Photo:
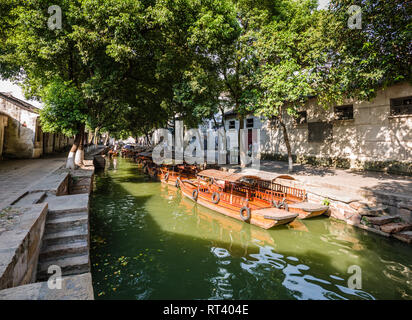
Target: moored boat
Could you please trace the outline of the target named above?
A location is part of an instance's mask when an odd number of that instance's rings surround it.
[[[294,178],[288,175],[280,175],[272,179],[266,180],[261,179],[256,180],[253,195],[261,200],[273,204],[275,207],[284,209],[290,212],[299,214],[299,219],[306,219],[315,217],[321,215],[326,212],[329,208],[328,206],[309,202],[307,200],[307,194],[305,190],[294,186],[290,186],[287,182],[296,181]],[[283,183],[279,182],[281,181],[286,181]]]
[[[142,153],[138,153],[136,157],[136,162],[143,167],[144,167],[146,163],[152,163],[152,152],[140,152]]]
[[[196,174],[198,171],[196,166],[190,165],[184,165],[168,166],[164,165],[159,168],[159,172],[158,176],[161,182],[166,183],[175,187],[179,188],[179,183],[178,178],[188,180],[196,178]]]
[[[208,208],[233,218],[267,229],[292,222],[298,215],[297,213],[288,212],[282,209],[274,207],[270,204],[254,196],[253,189],[247,184],[247,179],[260,179],[256,177],[247,176],[210,169],[199,172],[197,180],[184,180],[178,179],[183,195],[192,200]]]

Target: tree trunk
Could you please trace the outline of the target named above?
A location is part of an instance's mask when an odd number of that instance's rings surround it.
[[[107,132],[106,135],[104,143],[105,146],[107,146],[110,138],[109,132]]]
[[[225,134],[226,132],[225,124],[224,113],[224,108],[220,108],[222,109],[219,109],[222,115],[221,122],[221,126],[223,127]]]
[[[293,161],[291,148],[287,130],[286,126],[280,118],[279,119],[279,123],[282,128],[284,139],[285,144],[287,149],[288,157],[288,171],[291,172],[293,171]]]
[[[238,162],[241,166],[243,169],[246,165],[241,163],[241,150],[240,146],[241,142],[241,129],[244,129],[244,118],[243,116],[239,116],[239,122],[238,139]],[[242,150],[247,153],[248,151],[246,150]],[[237,108],[236,110],[238,110]]]
[[[98,137],[100,128],[98,127],[96,127],[94,132],[94,136],[93,143],[96,147],[98,143]]]
[[[90,132],[90,136],[89,134],[87,144],[90,145],[93,143],[94,139],[95,136],[93,132]]]
[[[147,145],[150,146],[151,145],[150,140],[149,133],[145,132],[146,142],[147,140]]]
[[[75,139],[71,149],[70,150],[67,161],[66,166],[66,168],[73,170],[75,169],[75,156],[79,146],[81,135],[80,133],[77,133],[75,137]]]
[[[80,131],[80,141],[79,146],[76,153],[75,159],[75,163],[76,165],[81,166],[83,165],[84,157],[84,147],[85,135],[85,131],[84,126],[83,126]]]

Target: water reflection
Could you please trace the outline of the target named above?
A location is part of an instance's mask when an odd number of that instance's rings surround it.
[[[174,187],[151,182],[131,163],[120,158],[116,172],[112,166],[107,172],[96,177],[96,190],[93,195],[92,208],[92,237],[105,238],[106,242],[93,241],[92,253],[93,277],[97,298],[176,299],[384,299],[412,299],[411,269],[412,253],[408,246],[371,235],[327,218],[301,221],[297,220],[288,226],[281,226],[272,230],[265,230],[222,215],[200,206],[185,198]],[[348,267],[358,265],[362,271],[362,289],[348,289]],[[120,274],[112,275],[115,270],[108,267],[117,263],[123,255],[128,264],[119,264]],[[102,291],[106,294],[98,296]]]

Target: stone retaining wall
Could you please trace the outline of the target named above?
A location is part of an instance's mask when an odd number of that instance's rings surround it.
[[[27,207],[14,208],[15,212],[20,215],[17,224],[13,226],[10,230],[0,233],[0,289],[4,289],[23,285],[34,282],[36,278],[37,264],[43,235],[45,226],[46,216],[48,209],[47,203],[43,204],[38,204]]]
[[[328,212],[329,216],[335,219],[343,221],[350,225],[387,237],[393,237],[407,243],[412,243],[412,216],[411,203],[412,199],[408,198],[403,202],[393,198],[396,196],[388,197],[387,202],[382,198],[372,200],[368,202],[347,200],[333,199],[327,198],[323,195],[318,193],[308,192],[308,202],[320,203],[326,199],[329,201],[329,208]],[[380,217],[387,217],[388,222],[381,225],[377,225],[369,223],[367,217]],[[386,203],[393,206],[386,205]]]

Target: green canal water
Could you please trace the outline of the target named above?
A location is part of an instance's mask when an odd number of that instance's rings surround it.
[[[182,197],[181,193],[174,188],[149,180],[134,163],[127,160],[117,159],[109,164],[105,171],[96,174],[94,190],[91,201],[91,254],[93,285],[96,299],[412,299],[412,248],[400,242],[377,236],[325,217],[296,222],[292,225],[271,230],[264,230],[224,216],[202,207]],[[351,266],[361,272],[361,289],[350,289]]]

